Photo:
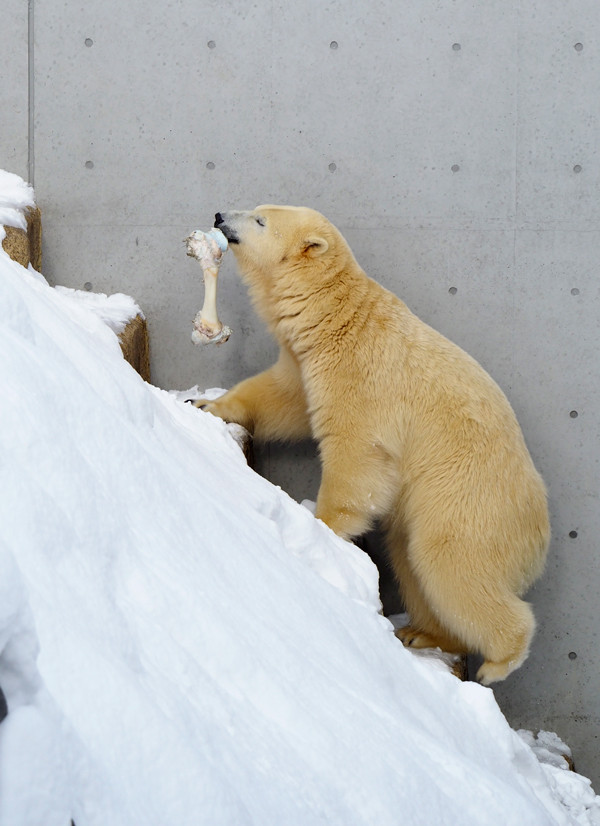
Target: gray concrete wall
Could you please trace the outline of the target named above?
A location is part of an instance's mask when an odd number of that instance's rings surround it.
[[[2,105],[2,114],[0,118],[0,168],[16,173],[27,180],[30,176],[29,161],[29,23],[29,13],[28,4],[22,0],[3,0],[1,13],[0,36],[0,51],[2,55],[2,72],[0,84],[0,98]]]
[[[599,619],[600,570],[597,562],[600,380],[597,348],[600,293],[597,271],[600,249],[599,153],[600,23],[597,0],[426,0],[412,3],[384,0],[269,2],[191,2],[33,2],[33,134],[26,135],[26,4],[11,0],[10,27],[0,30],[0,45],[18,56],[19,67],[3,85],[3,112],[11,114],[9,130],[0,132],[0,165],[24,174],[28,138],[33,141],[33,180],[44,217],[44,271],[51,281],[105,292],[128,291],[141,303],[149,321],[154,382],[163,387],[226,386],[268,365],[277,352],[247,302],[230,257],[223,266],[220,288],[221,316],[235,329],[231,341],[221,348],[195,348],[190,341],[191,321],[203,299],[198,265],[184,254],[182,240],[192,228],[209,226],[216,210],[268,202],[307,204],[323,211],[343,230],[368,273],[401,296],[420,316],[477,357],[509,395],[550,492],[553,540],[547,574],[531,593],[540,628],[526,665],[495,692],[512,726],[555,730],[572,745],[578,769],[600,786]],[[268,475],[297,497],[314,496],[319,482],[316,458],[303,447],[265,451],[260,460]]]

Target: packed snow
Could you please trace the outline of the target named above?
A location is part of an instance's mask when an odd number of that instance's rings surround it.
[[[491,689],[457,680],[441,662],[413,655],[394,637],[391,623],[380,614],[377,571],[365,553],[337,537],[305,508],[249,469],[231,430],[219,419],[185,404],[186,393],[169,393],[145,383],[122,358],[115,331],[72,291],[55,289],[0,250],[0,683],[9,711],[0,725],[0,826],[189,826],[440,826],[539,826],[600,823],[600,802],[586,779],[568,770],[556,735],[512,731],[499,709]],[[28,204],[24,184],[0,174],[0,207],[12,218]]]
[[[56,290],[72,296],[82,305],[95,314],[117,334],[122,333],[129,321],[138,315],[144,317],[143,313],[135,301],[129,296],[119,293],[108,296],[104,294],[78,290],[57,285]]]

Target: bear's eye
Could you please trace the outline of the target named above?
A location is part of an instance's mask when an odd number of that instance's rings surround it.
[[[265,225],[265,221],[262,217],[258,216],[254,218],[256,219],[255,220],[258,225],[264,227]]]

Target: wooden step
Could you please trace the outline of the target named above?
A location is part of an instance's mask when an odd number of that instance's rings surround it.
[[[27,231],[14,227],[4,226],[6,235],[2,242],[3,249],[11,258],[27,268],[30,263],[37,272],[41,272],[42,252],[42,236],[41,213],[38,207],[24,210],[27,223]]]

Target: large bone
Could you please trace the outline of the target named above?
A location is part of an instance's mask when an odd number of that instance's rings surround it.
[[[218,273],[223,254],[227,250],[228,242],[223,233],[218,229],[213,229],[207,232],[196,230],[185,240],[188,255],[197,259],[200,263],[203,271],[205,291],[202,309],[197,314],[194,320],[194,329],[192,335],[192,341],[197,344],[220,343],[227,341],[232,331],[227,325],[223,325],[218,317],[216,303]]]

